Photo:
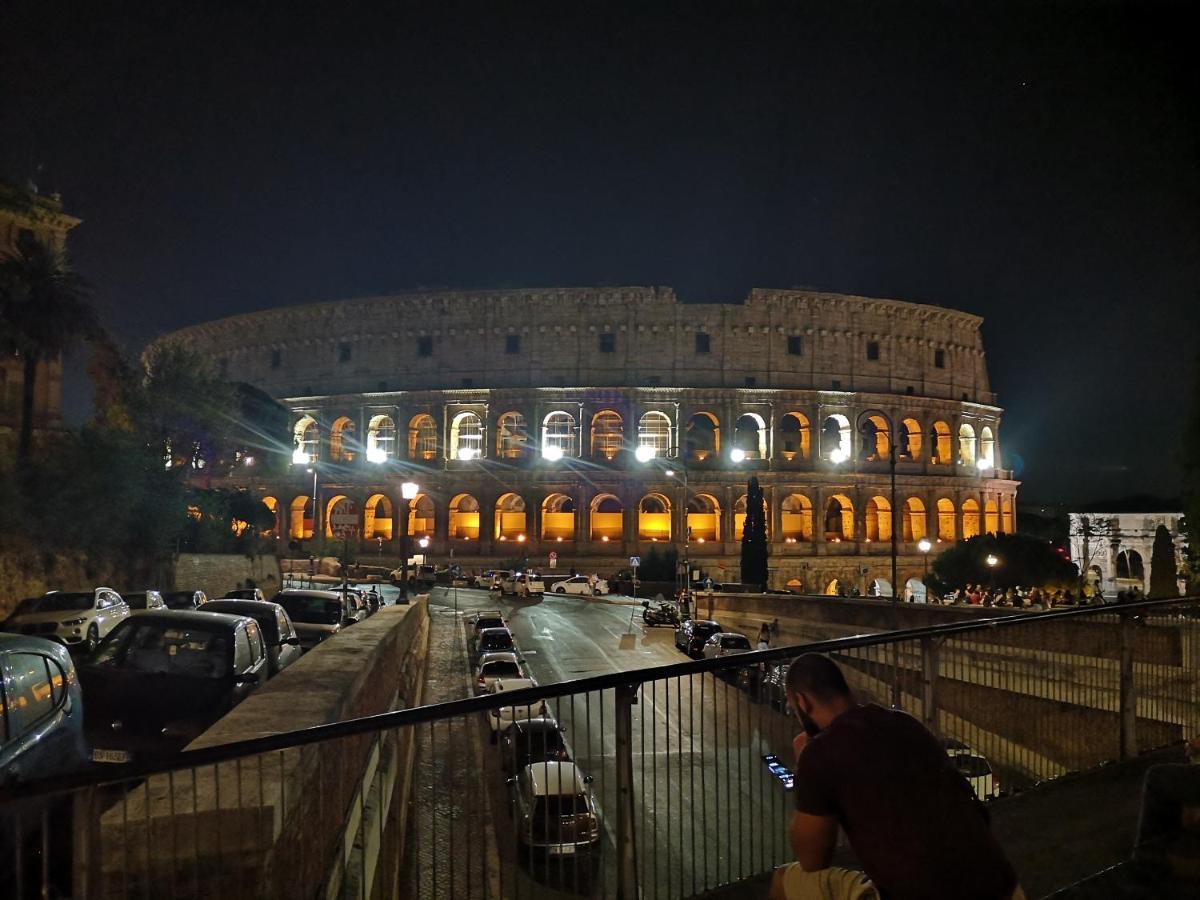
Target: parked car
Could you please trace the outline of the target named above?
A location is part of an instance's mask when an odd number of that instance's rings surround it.
[[[238,588],[225,592],[225,599],[237,599],[252,600],[262,602],[266,601],[265,593],[261,588],[256,587],[252,588]]]
[[[197,609],[207,602],[208,598],[204,591],[198,590],[176,590],[178,591],[163,592],[162,596],[168,608],[174,610],[182,610]]]
[[[589,786],[590,779],[585,778],[574,762],[536,762],[525,767],[515,778],[509,780],[511,807],[519,843],[524,849],[542,852],[549,856],[573,856],[593,850],[600,842],[599,819]]]
[[[676,648],[695,658],[700,658],[703,652],[703,648],[708,639],[713,635],[725,631],[720,623],[714,620],[698,620],[688,619],[683,621],[675,631],[674,639]]]
[[[135,592],[123,592],[122,596],[132,611],[144,610],[167,609],[166,605],[160,592],[152,590]]]
[[[544,700],[536,700],[531,703],[488,710],[487,716],[491,732],[491,741],[495,743],[500,733],[517,720],[548,716],[548,708]],[[536,682],[529,678],[515,678],[493,681],[488,692],[494,694],[519,690],[536,686]]]
[[[277,603],[244,599],[221,599],[209,601],[203,611],[245,616],[254,619],[259,625],[267,650],[269,677],[274,676],[300,658],[303,652],[300,640],[293,623],[284,607]]]
[[[524,662],[515,652],[488,652],[480,655],[476,668],[476,688],[478,693],[486,693],[494,682],[501,679],[525,678],[533,680]]]
[[[710,637],[703,646],[702,651],[703,658],[718,658],[751,652],[753,648],[746,636],[739,633],[725,632],[718,632]]]
[[[501,581],[511,573],[506,570],[488,570],[475,576],[474,587],[483,589],[498,589]]]
[[[501,593],[514,595],[520,598],[543,595],[545,591],[544,583],[540,575],[534,573],[523,572],[512,574],[501,582]]]
[[[0,717],[0,783],[8,784],[66,774],[85,767],[91,754],[84,736],[83,703],[75,667],[67,648],[58,641],[21,635],[0,635],[0,680],[6,715]]]
[[[220,613],[170,610],[141,613],[120,623],[79,668],[87,734],[93,746],[92,760],[107,763],[170,759],[266,680],[268,672],[266,647],[259,626],[253,619]]]
[[[554,584],[553,592],[557,594],[574,594],[586,596],[599,596],[609,593],[608,582],[603,579],[598,579],[595,587],[590,583],[589,576],[580,576],[569,577]]]
[[[99,642],[130,614],[130,607],[114,589],[99,587],[89,591],[75,592],[52,591],[40,597],[28,598],[20,602],[4,624],[5,631],[54,639],[68,646],[78,646],[89,652],[95,649]]]
[[[778,712],[786,712],[788,703],[786,692],[786,680],[789,663],[769,664],[766,671],[759,680],[758,698],[759,702],[768,704]]]
[[[512,635],[507,627],[483,628],[479,633],[475,643],[474,652],[476,665],[483,654],[491,652],[516,652],[516,647]]]
[[[437,571],[434,565],[423,565],[415,566],[412,570],[412,579],[418,589],[428,590],[434,586],[437,582]]]
[[[501,764],[504,772],[509,775],[522,771],[530,764],[551,761],[570,761],[570,756],[563,733],[557,722],[552,717],[537,717],[530,719],[518,719],[505,729],[500,740]]]
[[[339,586],[332,589],[334,593],[344,596],[351,621],[347,625],[363,621],[371,614],[368,604],[360,590],[350,587],[343,588]]]
[[[276,594],[272,601],[282,606],[292,621],[304,652],[309,650],[338,633],[352,621],[346,599],[339,593],[331,591],[292,589],[287,589]]]
[[[985,801],[1001,796],[1001,787],[988,760],[977,751],[965,744],[952,738],[943,738],[942,743],[955,766],[970,785],[978,798]]]

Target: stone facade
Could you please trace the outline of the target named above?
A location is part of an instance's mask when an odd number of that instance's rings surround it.
[[[265,389],[293,411],[293,432],[279,436],[295,460],[291,477],[261,481],[247,468],[240,476],[276,508],[281,541],[328,533],[330,514],[356,506],[365,545],[395,553],[404,515],[400,483],[413,480],[421,491],[410,507],[410,535],[430,540],[429,555],[478,562],[520,557],[606,571],[656,547],[674,546],[718,580],[734,580],[747,478],[756,474],[766,491],[773,583],[823,591],[835,581],[864,590],[875,579],[890,580],[891,458],[894,451],[901,580],[922,577],[918,542],[1015,529],[1016,482],[999,466],[1001,413],[989,386],[978,316],[925,305],[806,291],[753,290],[742,304],[687,304],[662,287],[404,294],[269,311],[199,325],[167,335],[211,357],[225,374]]]
[[[1135,587],[1145,593],[1149,593],[1153,542],[1158,526],[1164,525],[1171,535],[1175,551],[1176,571],[1180,571],[1186,559],[1187,540],[1181,526],[1183,512],[1135,512],[1113,513],[1069,513],[1070,554],[1072,559],[1092,584],[1099,584],[1102,590],[1109,595]],[[1180,594],[1185,593],[1186,579],[1178,579]]]

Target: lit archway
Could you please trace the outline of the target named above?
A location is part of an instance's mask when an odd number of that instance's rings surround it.
[[[938,420],[933,423],[930,434],[930,463],[936,465],[948,465],[952,459],[952,445],[950,427],[946,422]]]
[[[733,446],[745,453],[745,459],[764,459],[766,455],[766,428],[765,423],[761,416],[756,413],[745,413],[738,418],[735,424],[733,440]]]
[[[376,415],[369,421],[367,437],[367,459],[372,462],[382,462],[396,458],[396,427],[393,419],[386,415]]]
[[[833,414],[826,417],[822,424],[820,439],[820,454],[822,459],[835,463],[839,463],[850,459],[852,451],[850,433],[850,422],[846,416],[839,414]]]
[[[882,496],[874,496],[867,501],[865,521],[866,541],[890,541],[892,534],[892,512],[889,500]]]
[[[494,518],[494,534],[496,539],[502,541],[523,541],[526,536],[526,508],[524,499],[520,495],[513,493],[506,493],[496,500]]]
[[[720,522],[721,512],[719,503],[716,498],[708,494],[697,494],[687,503],[687,524],[690,541],[701,543],[720,540]]]
[[[430,414],[417,414],[410,420],[408,446],[410,459],[420,461],[432,461],[437,457],[438,443],[438,430],[436,422]]]
[[[937,535],[938,541],[951,542],[955,541],[957,532],[955,518],[956,512],[954,502],[947,498],[939,498],[937,502],[938,531]]]
[[[435,508],[432,498],[426,494],[418,494],[409,504],[409,537],[415,537],[419,536],[430,537],[435,531]]]
[[[623,530],[624,508],[620,500],[612,494],[599,494],[590,502],[590,540],[604,543],[619,542],[623,539]]]
[[[468,411],[458,413],[451,421],[450,442],[451,458],[457,460],[474,460],[482,457],[483,443],[483,429],[482,422],[477,414]]]
[[[851,499],[843,494],[835,494],[828,499],[824,515],[824,534],[827,541],[836,542],[853,540],[855,532],[854,525],[854,508]]]
[[[1014,529],[1013,500],[1009,497],[1004,497],[1001,501],[1001,529],[1004,533],[1009,534],[1013,533]]]
[[[352,420],[348,417],[343,416],[334,421],[330,429],[329,447],[331,460],[338,463],[351,463],[355,458],[354,444],[355,426]]]
[[[974,428],[968,423],[964,422],[960,424],[958,439],[959,443],[959,461],[961,465],[972,467],[977,465],[976,448],[976,438]]]
[[[591,457],[609,460],[613,460],[621,450],[623,439],[623,420],[619,413],[613,410],[603,410],[598,412],[593,416],[591,426]]]
[[[266,508],[270,511],[273,517],[273,523],[271,528],[262,530],[261,534],[265,537],[274,537],[278,526],[278,499],[272,496],[264,496],[261,501]]]
[[[559,456],[568,458],[576,456],[576,427],[575,418],[569,413],[559,410],[550,413],[544,418],[542,428],[542,452],[544,456],[550,457]]]
[[[653,452],[654,457],[668,457],[671,447],[672,426],[670,418],[664,413],[656,411],[648,411],[641,416],[638,423],[638,433],[637,444],[639,449],[644,447]]]
[[[299,419],[294,427],[294,443],[297,453],[305,457],[308,462],[317,461],[319,454],[319,428],[314,418],[306,415]]]
[[[335,537],[332,525],[332,517],[336,514],[348,512],[353,505],[353,501],[344,495],[338,494],[326,499],[324,510],[324,534],[327,539],[331,539]]]
[[[878,414],[871,414],[861,418],[859,422],[859,429],[861,441],[860,458],[867,461],[887,460],[890,455],[890,427],[887,419]]]
[[[979,465],[983,468],[993,468],[996,464],[995,441],[992,429],[988,426],[983,426],[980,431],[979,446]]]
[[[363,515],[363,537],[367,540],[375,540],[381,538],[389,541],[393,536],[393,514],[391,501],[385,494],[374,494],[368,498],[364,506]]]
[[[916,603],[927,603],[927,588],[921,580],[914,578],[909,578],[905,584],[905,595],[904,599]]]
[[[289,513],[289,537],[298,540],[305,540],[313,538],[313,498],[308,496],[297,496],[291,501]]]
[[[716,416],[708,412],[700,412],[691,416],[686,427],[685,442],[687,459],[702,461],[718,456],[720,452],[720,427]]]
[[[995,498],[990,498],[986,500],[984,508],[984,532],[995,535],[999,532],[1000,522],[999,508]]]
[[[898,458],[911,461],[921,460],[922,448],[922,428],[919,422],[912,418],[903,418],[899,426],[897,436],[897,448]]]
[[[570,496],[560,493],[552,493],[543,500],[541,507],[541,538],[547,541],[573,541],[575,534],[575,502]]]
[[[778,427],[779,439],[778,451],[781,457],[786,460],[809,460],[811,451],[811,426],[808,417],[799,412],[789,412],[782,416]]]
[[[978,536],[981,532],[981,524],[980,507],[978,501],[973,498],[969,498],[962,503],[962,515],[963,521],[962,532],[963,540]]]
[[[656,542],[661,541],[670,541],[672,536],[671,525],[671,504],[666,496],[656,493],[651,493],[643,497],[639,504],[638,532],[639,540]]]
[[[813,540],[813,504],[809,498],[802,494],[794,493],[788,495],[783,499],[781,507],[781,523],[782,535],[785,543],[807,543]]]
[[[497,422],[496,450],[498,459],[517,460],[526,452],[529,440],[527,419],[520,413],[515,411],[509,411],[501,415]]]
[[[451,540],[475,540],[479,539],[480,521],[480,510],[478,502],[472,495],[463,493],[453,497],[449,505],[449,512],[448,533]]]
[[[828,582],[823,593],[828,596],[840,596],[842,589],[839,579],[835,578]]]
[[[1137,550],[1121,550],[1116,556],[1116,579],[1144,581],[1144,566],[1142,556]]]
[[[917,497],[908,497],[905,502],[902,512],[903,516],[903,540],[907,542],[916,542],[925,538],[927,533],[927,526],[926,509],[922,500]]]

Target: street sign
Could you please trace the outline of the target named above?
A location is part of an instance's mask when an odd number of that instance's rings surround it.
[[[330,512],[330,529],[337,538],[347,540],[354,537],[358,531],[358,509],[356,503],[347,499],[338,502]]]
[[[640,567],[641,563],[639,556],[631,556],[629,565],[633,568]]]
[[[549,568],[553,569],[557,567],[558,554],[552,550],[549,554]]]

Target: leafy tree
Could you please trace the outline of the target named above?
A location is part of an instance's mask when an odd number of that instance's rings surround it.
[[[1150,598],[1166,598],[1179,596],[1177,583],[1178,571],[1173,540],[1167,528],[1160,524],[1156,529],[1151,558]]]
[[[648,553],[642,557],[637,575],[640,581],[655,581],[666,582],[673,581],[676,576],[678,560],[677,550],[670,548],[662,552],[653,546]]]
[[[69,265],[64,250],[50,240],[27,234],[18,240],[15,252],[0,262],[0,343],[6,352],[19,354],[23,364],[23,390],[17,452],[18,465],[25,467],[31,451],[36,385],[39,364],[57,359],[81,340],[92,340],[102,334],[98,319],[89,301],[87,284]]]
[[[932,588],[942,592],[973,584],[993,585],[997,587],[1070,587],[1077,582],[1078,568],[1048,541],[1027,534],[1014,534],[982,535],[956,543],[938,555],[933,562],[931,576]],[[989,555],[997,556],[998,563],[994,568],[988,566],[986,560]]]
[[[765,589],[768,577],[768,555],[764,496],[756,476],[752,476],[748,483],[746,517],[744,523],[741,550],[741,582]]]

